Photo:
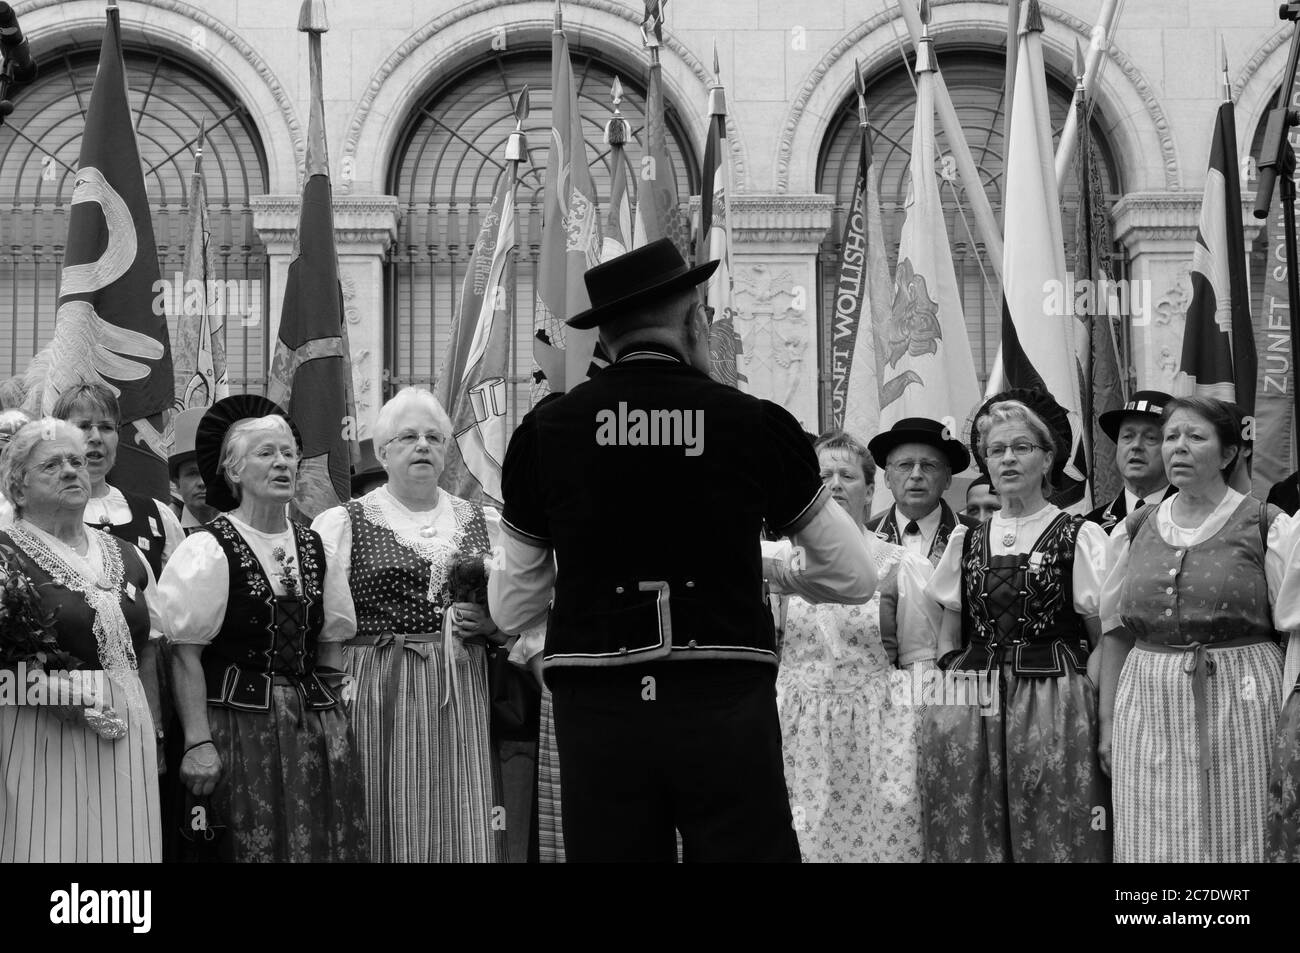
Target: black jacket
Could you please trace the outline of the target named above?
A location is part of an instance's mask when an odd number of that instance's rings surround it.
[[[763,523],[785,536],[805,526],[829,498],[820,481],[816,458],[798,423],[785,409],[711,380],[663,346],[631,346],[619,360],[567,394],[533,408],[513,434],[503,466],[503,528],[525,542],[553,548],[557,575],[544,652],[545,666],[611,666],[665,659],[724,659],[777,663],[773,618],[764,597],[759,541]]]

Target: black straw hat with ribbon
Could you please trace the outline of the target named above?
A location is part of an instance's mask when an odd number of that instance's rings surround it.
[[[1125,418],[1131,416],[1147,417],[1150,422],[1158,423],[1162,417],[1165,406],[1174,399],[1167,393],[1152,390],[1135,392],[1122,408],[1102,413],[1098,418],[1101,429],[1113,441],[1117,441],[1119,432]]]
[[[634,307],[665,298],[674,292],[696,286],[709,278],[720,263],[714,260],[693,269],[687,264],[671,240],[663,238],[596,265],[587,271],[584,277],[592,307],[568,319],[566,324],[577,329],[593,328],[625,314]]]
[[[208,505],[225,512],[235,509],[239,502],[220,473],[221,453],[226,434],[233,425],[242,420],[279,414],[289,423],[300,453],[302,448],[302,438],[295,424],[279,405],[260,395],[242,394],[224,398],[208,409],[199,423],[195,439],[196,458],[205,486]]]

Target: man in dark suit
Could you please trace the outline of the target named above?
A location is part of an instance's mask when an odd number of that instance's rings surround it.
[[[871,440],[868,447],[878,467],[882,468],[895,502],[891,508],[867,524],[867,528],[885,540],[919,554],[937,565],[954,527],[960,522],[971,528],[979,522],[955,513],[941,497],[951,484],[953,473],[960,473],[969,466],[969,454],[961,442],[953,438],[940,422],[926,418],[905,418]]]
[[[1267,502],[1281,508],[1289,515],[1294,515],[1300,507],[1300,471],[1296,471],[1272,486],[1268,495]]]
[[[1116,445],[1116,463],[1125,487],[1116,498],[1096,508],[1086,516],[1087,520],[1099,525],[1109,533],[1117,523],[1140,506],[1158,503],[1175,492],[1166,476],[1161,448],[1162,440],[1160,422],[1165,406],[1173,398],[1162,392],[1150,390],[1136,392],[1123,407],[1100,415],[1099,422],[1103,431]]]
[[[530,411],[513,434],[503,466],[503,543],[489,580],[490,614],[504,632],[516,632],[535,623],[551,604],[543,656],[560,754],[566,856],[573,861],[674,861],[678,829],[687,861],[796,861],[800,858],[786,789],[774,687],[777,658],[772,617],[764,598],[764,581],[819,602],[864,603],[875,589],[876,573],[861,531],[823,488],[815,456],[796,420],[781,407],[710,380],[707,316],[695,288],[716,265],[689,268],[670,241],[660,240],[594,267],[585,276],[593,308],[568,320],[570,327],[595,328],[613,363],[590,380]],[[762,559],[759,536],[764,524],[795,542],[790,557]]]

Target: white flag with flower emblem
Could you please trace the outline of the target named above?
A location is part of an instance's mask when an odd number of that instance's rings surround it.
[[[879,431],[889,430],[900,419],[923,416],[946,424],[955,439],[963,440],[962,426],[981,400],[936,177],[933,97],[934,73],[918,61],[918,99],[910,167],[910,182],[889,314],[874,316],[880,401]],[[883,470],[878,482],[883,486]]]

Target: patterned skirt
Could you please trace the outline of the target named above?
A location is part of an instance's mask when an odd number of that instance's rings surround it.
[[[906,672],[892,671],[871,675],[858,691],[825,691],[800,681],[798,668],[784,667],[777,681],[786,779],[803,862],[919,862],[924,857],[917,778],[918,735],[923,709],[892,697],[891,680],[908,681]]]
[[[542,695],[540,721],[540,734],[537,759],[538,781],[538,811],[539,859],[541,863],[565,863],[565,857],[561,813],[560,761],[556,741],[551,691],[544,689]]]
[[[998,700],[986,709],[970,704],[929,705],[923,718],[919,769],[926,856],[928,862],[1108,862],[1111,858],[1109,791],[1097,760],[1098,727],[1096,690],[1088,676],[1072,671],[1059,678],[1016,677],[1005,664],[998,685]]]
[[[210,704],[208,712],[212,737],[223,763],[222,777],[211,797],[206,819],[213,836],[214,851],[208,851],[201,838],[195,837],[190,859],[217,859],[229,862],[365,862],[368,858],[363,786],[351,732],[342,705],[323,711],[306,710],[296,689],[289,685],[275,684],[269,712],[241,711]]]
[[[404,645],[395,676],[388,671],[395,645],[347,647],[348,669],[355,680],[350,714],[364,776],[366,813],[371,831],[371,854],[375,862],[505,862],[505,812],[499,792],[499,771],[489,729],[490,703],[485,652],[481,646],[469,645],[457,662],[456,689],[445,704],[444,652],[439,642]],[[393,684],[398,686],[392,739],[385,745],[384,701]]]
[[[148,707],[132,708],[122,688],[106,677],[102,681],[106,704],[127,720],[128,732],[116,741],[105,740],[81,724],[65,724],[52,713],[35,706],[0,705],[0,862],[118,863],[162,861],[161,826],[155,731]],[[138,676],[136,680],[134,697],[142,697]]]
[[[1282,653],[1273,644],[1256,644],[1208,651],[1215,670],[1206,680],[1205,713],[1210,757],[1207,805],[1202,802],[1200,741],[1189,654],[1156,652],[1137,646],[1128,654],[1117,688],[1112,743],[1117,862],[1257,862],[1264,861],[1268,811],[1268,759],[1280,713]],[[1208,818],[1209,831],[1203,831],[1203,818]]]

